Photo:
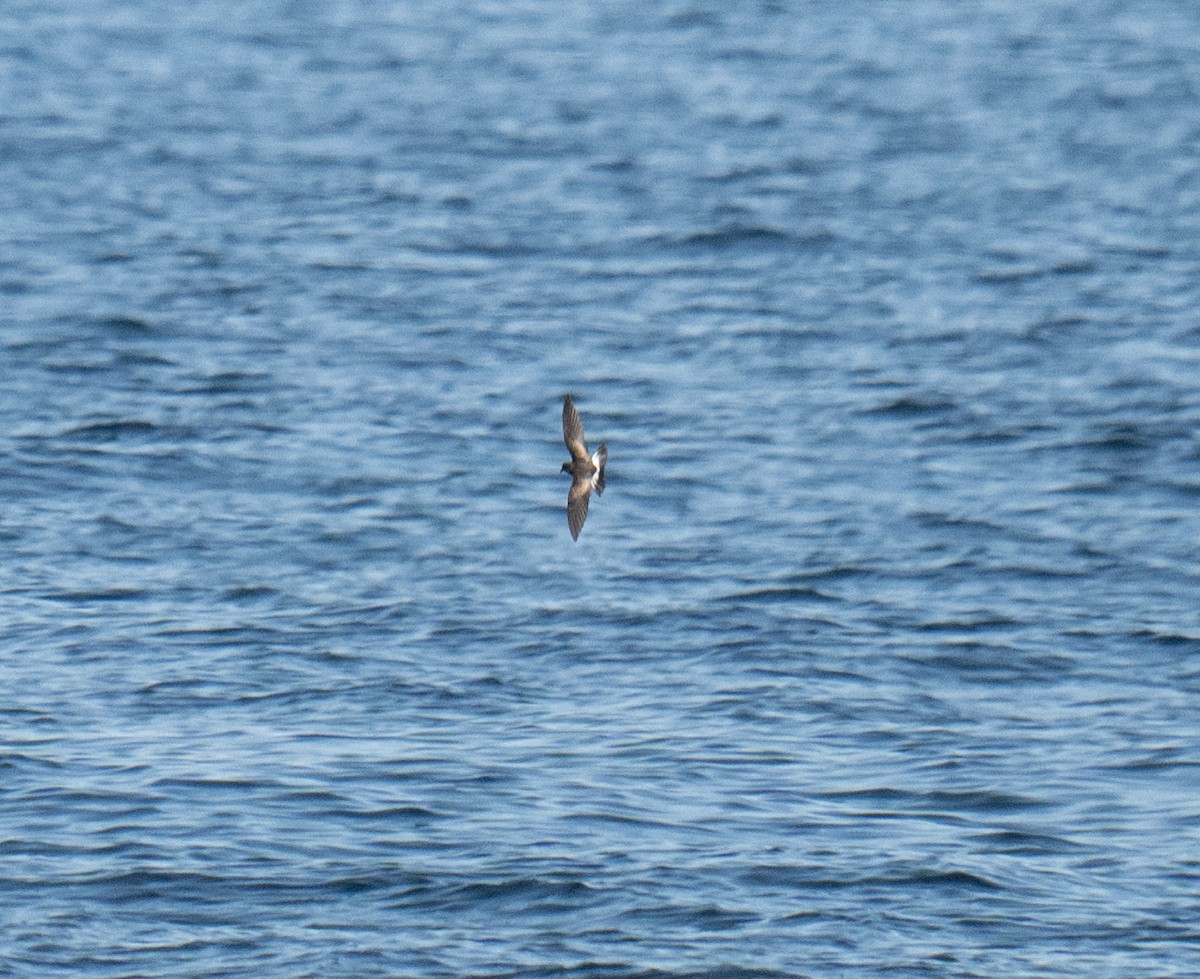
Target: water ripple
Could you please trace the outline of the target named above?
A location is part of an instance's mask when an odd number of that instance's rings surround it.
[[[1154,31],[1126,0],[1088,18],[1060,0],[995,10],[918,1],[871,18],[847,5],[478,4],[240,6],[204,0],[173,20],[135,0],[123,5],[18,4],[10,13],[0,151],[7,168],[0,251],[5,398],[0,399],[1,852],[5,975],[727,977],[821,975],[1154,976],[1200,972],[1195,923],[1200,673],[1195,558],[1199,402],[1193,135],[1200,120],[1180,40],[1200,27],[1187,5],[1157,5]],[[566,532],[560,410],[568,392],[610,454],[609,482],[577,544]]]

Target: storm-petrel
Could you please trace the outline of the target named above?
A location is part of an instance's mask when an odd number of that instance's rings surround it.
[[[607,448],[602,442],[594,455],[589,455],[584,436],[583,426],[571,396],[566,395],[563,405],[563,429],[564,439],[573,459],[564,463],[560,471],[570,473],[573,480],[569,491],[567,508],[568,524],[573,539],[577,540],[587,515],[591,490],[601,496],[605,485],[605,466],[607,458]]]

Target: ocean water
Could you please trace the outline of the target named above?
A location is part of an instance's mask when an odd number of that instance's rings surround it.
[[[1187,977],[1200,971],[1200,6],[1179,0],[776,2],[205,0],[166,7],[143,0],[12,0],[0,12],[0,977],[174,977]],[[568,391],[609,456],[608,486],[575,544],[566,526],[560,408]]]

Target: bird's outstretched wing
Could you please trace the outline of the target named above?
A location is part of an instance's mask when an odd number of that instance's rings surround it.
[[[583,426],[570,394],[564,398],[563,411],[563,433],[565,443],[574,461],[589,458],[585,442]],[[582,525],[582,517],[579,524]]]
[[[577,478],[573,480],[568,496],[567,513],[569,528],[573,539],[577,540],[587,515],[588,511],[591,488],[590,479]]]

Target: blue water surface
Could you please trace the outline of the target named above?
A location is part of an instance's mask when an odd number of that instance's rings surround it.
[[[0,977],[176,977],[1182,977],[1200,975],[1200,9],[1182,0],[764,2],[232,0],[11,0],[0,12]],[[578,544],[568,536],[560,409],[568,391],[611,462]]]

